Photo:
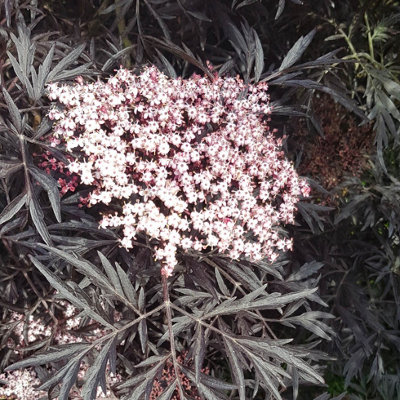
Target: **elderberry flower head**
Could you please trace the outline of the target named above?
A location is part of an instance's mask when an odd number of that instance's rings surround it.
[[[101,227],[123,227],[122,247],[132,248],[136,233],[143,232],[156,241],[155,256],[161,261],[163,274],[169,276],[177,262],[177,250],[215,248],[234,259],[244,256],[256,261],[265,257],[272,261],[278,256],[277,251],[291,249],[291,240],[279,234],[282,224],[293,223],[298,197],[308,195],[310,190],[305,181],[299,178],[291,163],[286,160],[281,149],[281,140],[276,138],[269,129],[266,117],[270,112],[267,84],[247,85],[238,78],[223,78],[215,76],[214,80],[194,75],[189,79],[170,79],[154,67],[145,67],[138,76],[123,68],[106,82],[71,85],[52,84],[48,88],[50,98],[58,101],[63,105],[62,109],[55,108],[49,113],[56,121],[53,138],[55,146],[62,141],[75,156],[75,160],[69,166],[70,171],[79,174],[83,183],[93,185],[94,189],[87,200],[88,205],[118,201],[123,205],[121,214],[103,215]]]

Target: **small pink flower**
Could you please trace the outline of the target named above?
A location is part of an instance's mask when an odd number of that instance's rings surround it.
[[[238,78],[221,78],[216,75],[213,81],[195,75],[189,79],[169,79],[154,67],[147,67],[137,76],[123,68],[107,81],[85,84],[81,81],[76,86],[61,86],[54,84],[48,86],[49,98],[65,104],[62,110],[52,109],[48,116],[56,121],[52,143],[57,145],[61,142],[82,156],[68,165],[69,172],[79,174],[82,183],[95,187],[85,202],[89,205],[115,202],[122,206],[122,215],[104,215],[100,225],[105,228],[124,226],[121,246],[131,249],[136,233],[142,232],[160,242],[155,256],[163,266],[162,273],[169,276],[175,267],[177,249],[203,251],[207,246],[214,247],[236,259],[242,256],[255,260],[265,257],[271,261],[277,258],[277,251],[285,251],[291,244],[278,234],[282,225],[293,222],[299,196],[309,196],[310,189],[306,182],[299,178],[281,150],[282,143],[268,127],[268,120],[262,116],[270,110],[266,84],[246,85]],[[251,231],[252,239],[244,239],[245,229]]]

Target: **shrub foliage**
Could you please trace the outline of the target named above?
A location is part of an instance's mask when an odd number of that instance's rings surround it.
[[[0,31],[0,80],[2,90],[0,120],[0,234],[1,238],[0,283],[1,324],[0,333],[0,398],[119,399],[313,399],[394,399],[400,397],[398,349],[400,345],[399,179],[398,152],[400,90],[398,52],[399,5],[397,1],[309,1],[257,0],[199,2],[162,0],[20,1],[3,1]],[[297,218],[275,226],[277,236],[293,238],[293,252],[280,251],[278,259],[251,257],[251,250],[235,256],[210,248],[213,238],[209,237],[198,247],[175,245],[173,270],[161,275],[163,257],[154,258],[161,236],[152,235],[148,225],[131,236],[129,246],[120,246],[127,233],[121,224],[100,223],[103,215],[121,215],[126,203],[90,201],[94,189],[104,188],[104,182],[85,179],[84,170],[73,167],[76,156],[82,163],[88,156],[55,135],[62,122],[53,123],[55,112],[47,88],[105,85],[120,66],[138,76],[146,65],[167,82],[188,82],[192,80],[240,82],[239,103],[257,86],[267,88],[272,113],[257,120],[285,150],[276,160],[290,158],[308,180],[312,195],[297,202]],[[348,115],[345,126],[339,126],[341,140],[334,142],[329,112]],[[216,130],[217,121],[205,120],[202,127],[204,136]],[[252,243],[256,239],[254,231],[245,230],[242,237]],[[254,196],[263,178],[254,170]],[[224,191],[198,205],[198,214],[209,200],[218,202]],[[190,112],[199,113],[194,104],[184,112],[187,123]],[[283,206],[284,197],[276,196],[273,206]],[[224,174],[215,176],[215,185],[224,182]],[[335,161],[334,166],[323,164],[324,157]],[[220,244],[224,234],[222,229],[215,244]],[[244,154],[250,150],[235,143]],[[225,222],[233,216],[220,213]],[[279,173],[266,175],[277,181]],[[124,201],[136,199],[131,192]],[[88,117],[83,110],[84,126]],[[353,148],[362,143],[362,151]]]

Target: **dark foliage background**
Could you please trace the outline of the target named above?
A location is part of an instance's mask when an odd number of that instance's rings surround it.
[[[109,388],[118,399],[147,399],[168,360],[186,352],[188,361],[179,367],[197,390],[184,394],[177,378],[159,398],[168,399],[179,392],[180,398],[233,399],[400,399],[400,260],[399,249],[400,194],[399,125],[400,119],[399,46],[400,6],[397,0],[330,0],[308,1],[262,0],[204,1],[188,0],[108,0],[42,1],[2,0],[0,18],[0,211],[1,260],[0,265],[0,370],[33,367],[50,396],[67,399],[73,385],[81,386],[83,399],[95,399],[97,385],[104,387],[108,369],[122,375],[122,382]],[[274,264],[235,262],[212,252],[181,255],[181,262],[169,284],[170,308],[166,303],[158,265],[153,261],[148,240],[142,236],[132,253],[118,247],[118,231],[98,229],[99,209],[79,208],[79,199],[89,188],[80,185],[75,193],[60,197],[57,173],[47,174],[38,167],[38,155],[46,151],[58,160],[67,162],[64,149],[50,147],[51,124],[47,117],[50,103],[44,92],[47,82],[72,82],[78,75],[89,81],[108,77],[120,64],[130,69],[153,63],[170,76],[188,77],[194,72],[210,75],[208,60],[220,75],[239,75],[247,82],[268,81],[273,110],[271,124],[286,136],[286,152],[313,187],[311,199],[299,204],[297,225],[287,228],[294,237],[295,249]],[[83,342],[57,347],[51,337],[38,340],[18,353],[11,312],[42,318],[56,330],[62,315],[58,298],[66,299],[85,316],[79,334]],[[83,381],[75,381],[82,361],[90,366]],[[88,340],[92,331],[101,327],[103,333],[95,342]],[[173,324],[173,335],[168,333],[169,322]]]

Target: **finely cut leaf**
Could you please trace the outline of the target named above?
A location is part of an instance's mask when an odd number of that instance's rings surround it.
[[[299,376],[298,372],[296,368],[292,368],[292,377],[293,395],[293,400],[297,400],[298,396],[299,384]]]
[[[117,338],[113,337],[105,344],[99,353],[94,362],[90,367],[87,372],[85,376],[85,382],[82,388],[81,394],[84,400],[91,400],[95,399],[99,383],[104,383],[101,386],[104,393],[106,394],[105,378],[104,377],[110,349]]]
[[[218,268],[216,266],[215,271],[216,279],[219,287],[221,291],[225,296],[229,296],[229,291],[220,273]]]
[[[261,42],[256,31],[254,31],[255,51],[255,65],[254,69],[255,77],[255,82],[258,82],[259,80],[264,67],[264,54]]]
[[[0,215],[0,225],[1,225],[8,221],[18,213],[18,212],[26,202],[28,197],[26,192],[22,193],[13,199],[3,210]]]
[[[236,340],[255,354],[260,355],[265,362],[270,358],[276,359],[282,362],[292,366],[305,373],[316,380],[317,382],[324,383],[323,378],[308,364],[291,352],[291,350],[283,348],[279,341],[264,340],[245,338],[241,338]],[[282,370],[281,374],[289,378],[291,376]]]
[[[23,163],[18,160],[14,160],[10,159],[6,160],[4,159],[0,159],[0,178],[5,178],[7,179],[12,174],[19,170],[19,169],[23,167]]]
[[[157,400],[170,400],[176,388],[177,384],[177,379],[175,379],[163,392],[160,396],[157,397]]]
[[[274,380],[271,375],[267,372],[271,370],[268,368],[263,368],[265,361],[257,357],[254,357],[255,361],[254,364],[254,368],[257,374],[258,374],[258,378],[261,380],[262,384],[268,391],[272,392],[277,400],[282,400],[282,398],[279,392],[277,387],[278,385]]]
[[[82,53],[86,45],[82,44],[73,50],[65,57],[51,70],[47,76],[46,82],[56,81],[57,80],[61,79],[63,73],[69,72],[65,70],[74,63],[79,57]]]
[[[197,324],[196,329],[194,340],[194,347],[193,351],[195,370],[195,380],[197,384],[200,378],[200,374],[205,354],[205,349],[206,345],[205,340],[205,333],[202,328],[201,324]]]
[[[280,293],[275,293],[267,294],[265,298],[259,300],[245,301],[242,299],[231,301],[233,300],[228,300],[222,303],[212,311],[204,315],[202,318],[210,318],[219,315],[233,314],[242,311],[247,311],[257,309],[269,309],[282,307],[287,304],[301,298],[306,298],[316,292],[318,288],[314,288],[312,289],[307,289],[303,291],[284,295]]]
[[[58,397],[58,400],[66,400],[70,399],[69,394],[72,387],[76,382],[77,377],[80,370],[80,367],[81,359],[78,359],[77,361],[70,366],[65,374],[62,379],[62,383]]]
[[[278,7],[275,17],[275,21],[276,20],[279,18],[283,11],[285,6],[285,0],[279,0]]]
[[[119,290],[111,285],[108,278],[93,264],[85,260],[78,258],[75,256],[64,251],[57,249],[54,247],[42,246],[54,254],[55,254],[78,269],[81,273],[88,277],[92,283],[99,287],[104,291],[112,295],[117,299],[123,302],[127,305],[133,307],[130,301],[120,294]],[[121,279],[121,284],[123,287],[123,283]]]
[[[61,368],[53,375],[39,386],[38,390],[46,390],[50,389],[56,385],[63,380],[63,386],[68,386],[68,382],[65,382],[64,378],[67,374],[72,372],[77,366],[78,370],[82,359],[84,355],[85,354],[78,355],[69,360],[66,365]],[[68,400],[68,393],[65,399]],[[74,376],[68,375],[72,378]],[[74,383],[74,380],[71,381]]]
[[[298,61],[311,42],[316,32],[315,28],[308,33],[305,37],[301,36],[289,51],[283,60],[279,70],[280,71],[290,67]]]
[[[324,263],[313,260],[313,261],[309,263],[305,263],[299,270],[291,274],[287,279],[287,281],[297,281],[305,279],[311,276],[321,269],[324,265]]]
[[[242,34],[236,26],[232,23],[228,23],[227,29],[229,33],[230,36],[229,40],[234,46],[236,50],[237,48],[239,55],[241,50],[243,53],[247,53],[248,47],[244,38]]]
[[[229,342],[229,339],[223,336],[225,348],[230,363],[229,364],[231,368],[233,375],[235,381],[238,388],[240,400],[246,400],[245,389],[245,384],[244,380],[243,369],[236,355],[236,351]]]
[[[177,317],[173,318],[173,334],[176,335],[188,328],[195,323],[190,317],[186,316],[179,316],[181,317]],[[163,342],[169,338],[169,332],[167,331],[166,330],[157,343],[157,347],[159,347]]]
[[[9,52],[7,52],[7,54],[15,72],[21,82],[25,87],[27,91],[28,95],[31,99],[35,99],[35,95],[34,90],[31,83],[25,73],[22,69],[20,65],[13,55]]]
[[[18,133],[22,133],[22,120],[20,112],[13,100],[9,94],[3,86],[3,89],[2,89],[5,100],[8,107],[10,117],[12,122]]]
[[[136,400],[142,397],[146,390],[147,385],[152,383],[157,375],[163,370],[166,360],[170,357],[169,353],[168,355],[163,357],[150,369],[141,374],[138,374],[133,377],[126,380],[120,385],[118,385],[118,389],[122,389],[136,387],[127,398],[131,400]]]
[[[84,351],[91,344],[87,343],[72,343],[74,344],[69,344],[50,347],[45,353],[36,354],[26,359],[17,362],[9,366],[4,370],[8,371],[12,371],[17,369],[21,369],[29,367],[33,367],[41,365],[64,360],[74,355],[79,352]]]
[[[115,263],[116,267],[116,270],[119,276],[120,280],[124,293],[126,297],[130,302],[132,304],[136,306],[137,304],[136,293],[128,276],[118,263]]]
[[[142,319],[139,323],[138,327],[139,337],[143,354],[146,354],[147,345],[148,341],[147,330],[147,324],[145,319]]]
[[[206,375],[208,374],[201,373],[200,376],[200,383],[212,388],[223,391],[226,390],[233,390],[237,389],[236,385],[231,384],[213,377],[210,375]],[[180,369],[192,380],[194,381],[195,380],[195,376],[193,370],[181,364],[179,364]]]
[[[37,259],[30,255],[29,258],[38,269],[46,278],[54,289],[58,291],[60,295],[73,304],[77,308],[82,310],[90,317],[94,320],[111,329],[114,330],[114,327],[101,316],[93,310],[93,307],[92,307],[81,299],[78,298],[71,288],[66,285],[60,278],[55,275],[46,267],[37,260]]]
[[[176,72],[171,64],[165,56],[157,49],[156,50],[159,58],[167,71],[168,75],[172,78],[176,80],[177,76]]]
[[[50,176],[36,167],[33,166],[29,168],[29,171],[32,175],[38,182],[47,192],[52,208],[58,222],[61,222],[60,194],[57,186],[57,182]]]
[[[151,366],[157,363],[162,362],[164,363],[170,356],[169,353],[168,355],[152,356],[149,357],[135,366],[135,368],[143,368],[149,366]]]
[[[55,48],[55,43],[54,43],[51,48],[43,62],[39,67],[38,72],[38,80],[37,85],[38,83],[38,91],[37,95],[38,95],[37,99],[39,99],[43,94],[45,85],[47,81],[47,78],[51,68],[51,62],[52,64]]]
[[[47,245],[52,246],[52,241],[46,225],[44,221],[44,214],[34,193],[32,193],[29,199],[29,209],[31,217],[36,229],[41,237]]]
[[[97,253],[99,257],[105,271],[107,275],[114,287],[117,292],[121,297],[125,296],[122,288],[120,280],[118,275],[109,261],[99,250]]]
[[[114,54],[106,61],[101,69],[103,72],[107,71],[110,67],[114,65],[118,59],[121,59],[132,50],[133,46],[129,46],[127,47],[126,47]]]

